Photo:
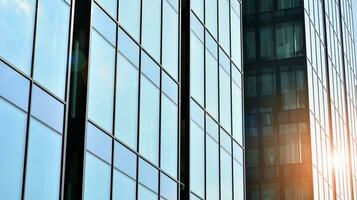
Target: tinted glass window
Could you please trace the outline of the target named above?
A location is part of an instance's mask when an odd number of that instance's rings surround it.
[[[219,0],[219,42],[220,44],[229,55],[230,53],[230,23],[229,8],[230,10],[229,4],[229,0]]]
[[[112,128],[113,119],[114,79],[115,55],[115,50],[113,46],[109,43],[100,35],[96,31],[92,31],[91,47],[92,51],[91,56],[91,60],[89,76],[89,100],[88,113],[88,117],[107,130],[111,132]]]
[[[141,185],[139,185],[138,190],[139,188],[138,195],[138,200],[157,200],[158,196],[158,195],[151,190],[150,190],[147,188]]]
[[[216,186],[219,186],[219,148],[218,144],[214,139],[209,136],[206,136],[206,180],[207,196],[207,200],[218,200],[219,198],[219,187]]]
[[[274,53],[273,48],[274,50],[273,41],[274,43],[273,34],[273,28],[269,26],[265,26],[267,27],[262,27],[260,30],[260,57],[264,59],[273,59],[274,57]]]
[[[87,150],[104,160],[109,163],[111,163],[112,157],[112,153],[111,149],[112,145],[112,139],[107,135],[94,126],[92,124],[88,123],[87,130],[87,140],[86,145]]]
[[[236,65],[240,66],[241,64],[241,35],[241,23],[240,18],[241,14],[240,3],[237,1],[233,0],[232,2],[231,0],[231,45],[232,51],[231,53],[232,59]]]
[[[0,14],[1,12],[0,25],[1,34],[0,41],[0,56],[4,58],[13,64],[24,72],[29,75],[31,70],[33,37],[34,28],[36,0],[12,0],[10,1],[2,1],[0,4]]]
[[[206,0],[205,7],[205,12],[210,14],[206,14],[205,17],[206,22],[206,26],[209,31],[213,36],[213,37],[217,38],[217,15],[218,9],[217,4],[217,0]]]
[[[139,182],[152,190],[157,193],[159,185],[158,184],[158,179],[159,173],[158,175],[158,170],[144,160],[140,159],[139,162]]]
[[[120,200],[124,199],[127,200],[135,200],[136,196],[136,184],[135,179],[134,179],[119,171],[115,169],[113,173],[114,173],[113,182],[113,200]]]
[[[172,200],[176,200],[177,198],[177,183],[165,175],[163,174],[161,174],[160,181],[160,192],[161,196],[165,198],[166,199]]]
[[[250,61],[255,59],[256,57],[256,48],[255,31],[253,30],[245,30],[244,33],[244,57],[246,61]]]
[[[27,115],[22,111],[17,108],[4,100],[0,97],[0,164],[0,178],[0,193],[3,199],[21,199],[22,180],[24,155],[25,149],[26,129]]]
[[[106,11],[110,13],[111,16],[112,14],[112,17],[116,18],[117,12],[117,0],[97,0],[97,2],[103,6]]]
[[[142,43],[145,49],[158,61],[160,61],[160,45],[161,33],[160,35],[161,29],[161,0],[143,0],[142,5],[143,5],[142,14]]]
[[[220,90],[220,96],[219,94],[220,100],[220,120],[221,124],[226,130],[230,131],[231,127],[231,111],[230,107],[231,103],[230,86],[230,72],[225,70],[230,68],[229,63],[221,63],[227,66],[224,66],[220,65],[219,70],[219,77],[220,77],[219,81],[220,85],[219,84]]]
[[[140,33],[140,19],[141,1],[139,0],[120,0],[119,3],[119,20],[121,24],[130,34],[136,41],[139,41]]]
[[[39,7],[37,24],[36,43],[34,71],[34,78],[59,97],[64,99],[65,93],[67,65],[67,54],[68,50],[70,6],[62,0],[39,0]]]
[[[204,126],[201,127],[193,121],[191,119],[190,132],[190,176],[191,190],[202,197],[204,197],[204,132],[202,128]]]
[[[204,0],[196,0],[194,1],[190,1],[191,3],[191,8],[201,21],[205,21],[203,20],[204,12]]]
[[[31,119],[30,124],[30,129],[28,145],[27,159],[26,178],[25,199],[43,199],[54,200],[59,198],[60,187],[61,167],[61,159],[62,139],[61,135],[60,135],[38,121],[34,119]]]
[[[232,160],[231,155],[230,155],[221,148],[221,199],[228,200],[232,199]]]

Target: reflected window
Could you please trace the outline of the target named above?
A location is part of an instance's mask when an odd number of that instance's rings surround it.
[[[255,13],[255,5],[257,0],[251,0],[247,1],[243,1],[244,11],[244,15],[252,14]]]
[[[244,31],[244,57],[246,61],[251,61],[255,59],[256,57],[256,44],[255,35],[255,31],[251,29],[248,29]]]
[[[115,136],[132,148],[135,149],[137,148],[137,123],[138,119],[137,115],[138,111],[138,92],[139,88],[138,84],[139,78],[138,64],[139,54],[139,49],[137,45],[126,35],[122,32],[120,32],[119,37],[119,47],[120,53],[117,54],[117,74],[116,101],[116,105],[115,132]]]
[[[271,0],[260,0],[259,3],[259,11],[262,12],[267,12],[272,10],[273,8],[273,1]]]
[[[165,198],[166,199],[173,200],[177,200],[177,183],[170,178],[165,175],[161,173],[160,178],[160,192],[161,196]]]
[[[30,122],[30,131],[29,136],[27,156],[27,160],[25,192],[25,199],[43,199],[54,200],[59,198],[60,188],[61,166],[61,159],[62,139],[61,135],[51,129],[42,123],[32,118]]]
[[[140,19],[141,1],[139,0],[120,0],[119,3],[119,21],[120,23],[129,33],[136,41],[139,41],[140,35]]]
[[[302,0],[277,0],[277,8],[280,9],[286,9],[298,7],[300,6],[300,1]]]
[[[43,85],[60,98],[64,99],[65,95],[67,66],[68,43],[69,37],[70,7],[66,2],[59,0],[39,0],[39,8],[38,15],[35,51],[34,72],[34,78]]]
[[[4,58],[8,61],[27,74],[30,75],[31,69],[32,55],[33,37],[35,20],[35,16],[36,0],[13,0],[9,1],[0,1],[0,14],[1,12],[0,25],[1,34],[0,41],[0,56]]]
[[[115,56],[115,50],[113,46],[109,43],[97,32],[94,30],[92,31],[91,46],[91,59],[89,77],[89,95],[88,99],[89,103],[88,110],[88,117],[95,122],[105,129],[110,132],[112,131],[113,115],[114,86],[114,78]]]
[[[162,48],[163,48],[162,53],[162,62],[163,66],[170,74],[175,80],[178,80],[178,52],[179,48],[178,37],[179,39],[178,32],[178,13],[167,0],[163,0],[163,30],[162,43],[163,41]]]
[[[191,8],[198,18],[202,21],[205,21],[203,20],[204,12],[204,0],[197,0],[193,1],[189,1],[191,2]]]
[[[222,147],[221,149],[221,154],[220,152],[221,158],[220,162],[221,166],[221,172],[220,177],[221,183],[220,187],[221,195],[221,199],[228,200],[232,200],[233,195],[232,192],[232,159],[231,155],[226,152]]]
[[[158,170],[144,160],[140,159],[139,162],[139,180],[140,184],[141,184],[155,193],[158,193],[158,186],[159,188],[158,182],[159,174]]]
[[[280,125],[279,126],[279,158],[280,164],[287,164],[298,163],[300,162],[299,155],[299,141],[298,128],[297,124],[282,124]]]
[[[161,29],[161,0],[143,0],[142,3],[143,8],[142,9],[142,42],[143,46],[149,53],[151,55],[156,59],[154,60],[160,61],[160,49]]]
[[[275,30],[276,54],[277,58],[280,59],[294,57],[303,55],[303,46],[302,31],[302,27],[300,22],[287,22],[289,23],[284,23],[278,24],[275,26],[276,32]]]
[[[220,51],[220,57],[219,78],[219,84],[220,92],[219,96],[220,102],[220,121],[222,126],[229,132],[231,131],[231,97],[230,90],[231,92],[230,85],[230,81],[231,83],[230,76],[230,65],[229,60],[224,53]]]
[[[0,164],[1,162],[0,169],[0,186],[0,193],[3,199],[21,199],[23,168],[24,156],[25,148],[27,116],[26,113],[20,110],[0,97]]]
[[[273,59],[274,57],[274,53],[273,28],[270,26],[265,26],[260,29],[260,57],[263,59]]]
[[[234,179],[234,199],[237,200],[244,200],[245,195],[244,186],[245,183],[244,170],[243,166],[242,166],[237,162],[235,160],[233,161]]]

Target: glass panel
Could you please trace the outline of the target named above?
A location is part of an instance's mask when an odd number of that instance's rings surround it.
[[[114,165],[114,166],[122,172],[131,177],[134,178],[136,177],[136,163],[137,157],[135,154],[119,143],[115,141]]]
[[[108,164],[96,157],[92,154],[87,152],[86,155],[85,167],[84,190],[84,199],[87,200],[99,200],[97,199],[105,200],[109,200],[110,198],[110,186],[111,172],[111,168],[109,164]]]
[[[95,31],[92,31],[91,48],[91,59],[89,79],[89,95],[88,99],[89,103],[88,110],[88,117],[104,128],[111,133],[112,129],[113,118],[114,80],[115,54],[115,50],[113,46],[109,44],[106,40]]]
[[[31,70],[33,38],[34,28],[36,0],[12,0],[10,1],[0,1],[0,14],[1,12],[0,25],[1,34],[0,41],[0,56],[4,58],[13,64],[27,74],[30,75]]]
[[[158,184],[158,178],[159,174],[158,170],[151,165],[147,162],[141,159],[139,161],[139,182],[152,190],[157,193],[159,185]]]
[[[300,1],[302,0],[278,0],[277,3],[277,8],[280,9],[285,9],[299,7],[300,5]]]
[[[177,200],[177,183],[165,175],[161,173],[160,184],[160,190],[161,196],[169,200]]]
[[[135,180],[121,172],[115,169],[114,171],[113,184],[113,199],[116,200],[135,200],[136,196],[136,184]]]
[[[162,95],[162,111],[161,109],[162,114],[161,119],[162,119],[161,128],[161,168],[175,178],[177,177],[177,171],[178,149],[178,108],[176,104],[165,95]]]
[[[132,148],[135,149],[137,148],[137,131],[138,99],[138,81],[139,73],[137,68],[128,60],[124,56],[119,53],[118,55],[117,74],[117,88],[116,86],[117,94],[116,103],[115,134],[119,139]]]
[[[61,135],[58,134],[52,130],[35,119],[31,119],[30,124],[30,129],[28,145],[27,160],[26,176],[25,199],[35,199],[52,200],[59,199],[61,170],[61,159],[62,139]]]
[[[260,57],[264,59],[273,59],[274,57],[274,46],[273,41],[274,43],[273,34],[273,28],[270,26],[265,26],[260,29]]]
[[[195,1],[190,1],[191,3],[191,8],[198,17],[203,23],[204,19],[203,21],[204,11],[204,0],[193,0]]]
[[[221,124],[226,130],[230,131],[231,129],[231,104],[230,85],[230,77],[229,72],[227,72],[221,65],[219,69],[220,81],[219,79],[220,85],[219,84],[220,90],[220,120]]]
[[[70,11],[70,6],[62,0],[40,0],[39,3],[36,38],[36,45],[34,66],[34,78],[43,85],[60,98],[64,99],[65,95],[67,66],[67,60],[69,33]]]
[[[139,150],[141,154],[154,163],[158,165],[159,147],[159,113],[160,109],[159,105],[160,97],[160,92],[158,88],[148,79],[143,75],[141,75],[141,96],[146,98],[141,98],[140,105],[140,127]]]
[[[163,55],[162,62],[163,66],[170,74],[175,80],[178,80],[178,45],[178,14],[166,0],[164,0],[163,3],[163,34],[162,38],[163,44],[163,49],[162,53]]]
[[[107,40],[114,46],[116,42],[116,30],[117,28],[115,23],[100,7],[95,4],[94,4],[92,13],[92,25],[96,31],[97,31]]]
[[[201,128],[201,127],[191,120],[190,131],[190,175],[191,191],[195,192],[198,196],[204,197],[204,175],[205,177],[204,170],[204,132]]]
[[[218,71],[217,50],[217,46],[215,42],[213,40],[214,47],[212,50],[206,48],[206,100],[206,108],[209,113],[217,120],[218,120]],[[206,37],[206,39],[210,38],[212,40],[210,37]]]
[[[240,5],[239,1],[237,1],[233,0],[232,2],[231,0],[231,41],[232,55],[232,59],[235,64],[239,66],[241,65],[241,39],[241,23],[240,18],[241,14]]]
[[[139,185],[138,190],[139,188],[138,195],[138,200],[156,200],[158,199],[158,195],[153,192],[147,188],[141,185]]]
[[[245,30],[244,35],[244,50],[245,60],[248,61],[254,60],[256,57],[256,48],[255,31],[253,30]]]
[[[238,162],[234,161],[233,163],[234,171],[234,199],[237,200],[244,200],[245,193],[244,190],[244,183],[245,183],[244,179],[244,175],[243,168]]]
[[[191,87],[190,85],[191,92],[191,96],[196,100],[202,105],[204,105],[204,47],[202,42],[195,34],[191,32],[191,44],[190,50],[191,48],[190,55],[190,73]]]
[[[297,124],[283,124],[279,125],[279,145],[280,143],[279,152],[279,159],[281,164],[284,164],[299,163],[299,146],[298,129]]]
[[[140,33],[140,19],[141,1],[139,0],[120,0],[119,3],[119,20],[121,24],[129,33],[136,41],[139,41]]]
[[[213,36],[215,38],[217,38],[217,15],[218,9],[217,4],[217,0],[206,0],[205,5],[205,12],[210,14],[206,14],[205,17],[206,22],[206,26],[209,31]]]
[[[95,0],[100,4],[101,4],[104,9],[114,18],[116,18],[117,14],[117,0]]]
[[[29,87],[30,85],[28,80],[22,76],[0,61],[0,96],[10,101],[15,104],[22,109],[26,111],[28,110]]]
[[[257,0],[251,0],[247,1],[244,1],[243,5],[244,7],[244,15],[246,15],[250,14],[255,13],[255,1]]]
[[[303,54],[302,29],[301,24],[300,22],[299,22],[291,22],[287,23],[277,24],[276,27],[275,35],[276,41],[276,55],[278,59],[300,56],[304,55]]]
[[[144,48],[158,61],[160,61],[160,54],[161,24],[161,0],[143,0],[142,5],[143,5],[142,16],[142,43]]]
[[[111,163],[112,157],[112,150],[111,152],[112,146],[112,139],[107,135],[92,125],[93,124],[88,123],[87,130],[87,136],[86,134],[87,139],[86,148],[92,153],[109,163]]]
[[[221,190],[221,199],[227,200],[231,200],[232,198],[232,160],[231,155],[230,155],[227,153],[221,148]]]
[[[228,55],[230,54],[230,27],[229,4],[229,0],[219,0],[219,42],[220,44]]]
[[[219,147],[217,142],[210,137],[206,137],[206,176],[207,200],[218,200],[219,198]]]
[[[14,106],[4,100],[0,98],[0,164],[0,186],[0,193],[3,199],[21,199],[23,168],[24,154],[25,150],[26,130],[27,115]]]
[[[44,123],[45,123],[56,130],[60,133],[64,132],[63,131],[64,109],[64,105],[58,101],[41,89],[35,85],[33,85],[32,95],[31,110],[31,114]],[[52,112],[47,112],[50,110]]]
[[[243,110],[242,97],[242,91],[234,81],[232,81],[232,107],[233,135],[239,144],[243,146],[243,123],[244,123],[242,118],[243,114]]]
[[[267,12],[272,10],[273,8],[273,4],[272,0],[260,0],[259,3],[259,11],[262,12]]]

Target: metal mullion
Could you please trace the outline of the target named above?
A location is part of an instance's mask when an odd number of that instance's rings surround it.
[[[160,199],[161,193],[161,149],[161,131],[162,131],[161,127],[162,121],[161,123],[162,117],[162,96],[163,94],[162,89],[162,85],[163,67],[160,65],[160,71],[159,90],[159,132],[158,155],[158,166],[160,170],[159,169],[158,178],[158,190],[157,195],[158,193],[158,199]],[[163,6],[164,0],[161,0],[161,5],[160,14],[161,12],[160,19],[160,24],[161,22],[160,29],[160,63],[161,65],[162,64],[163,50],[162,52],[163,42]]]
[[[203,106],[206,110],[207,105],[207,101],[206,84],[207,80],[206,78],[207,72],[206,68],[207,66],[206,57],[207,59],[206,50],[206,25],[205,27],[206,21],[206,0],[203,0],[203,46],[203,59],[204,57],[203,64],[204,68],[203,69],[204,89],[203,87],[204,99]],[[204,156],[203,162],[204,170],[203,168],[204,176],[204,183],[203,187],[204,189],[203,198],[206,199],[207,197],[207,162],[206,164],[207,158],[206,159],[207,154],[206,135],[206,113],[204,110],[203,133],[204,134],[203,137],[204,142],[203,144],[204,152],[203,156]]]
[[[30,82],[29,93],[28,105],[27,120],[26,132],[25,145],[24,160],[23,167],[22,172],[23,170],[22,184],[21,199],[25,199],[26,176],[27,174],[27,159],[28,155],[29,137],[30,132],[31,112],[32,94],[33,82],[34,66],[35,58],[34,60],[35,55],[36,43],[37,23],[39,6],[39,0],[36,1],[36,6],[34,26],[32,49],[31,62]]]

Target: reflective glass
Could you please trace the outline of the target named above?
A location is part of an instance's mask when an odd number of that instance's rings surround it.
[[[160,61],[160,56],[161,24],[161,0],[143,0],[142,5],[143,5],[142,14],[142,43],[144,48],[158,61]]]
[[[96,0],[106,11],[110,13],[110,16],[111,14],[113,18],[116,18],[117,12],[117,0]]]
[[[138,101],[138,83],[139,73],[137,68],[129,61],[124,56],[119,53],[118,55],[117,74],[117,84],[116,91],[117,89],[116,107],[115,130],[115,134],[119,139],[132,148],[136,150],[137,144],[137,129]]]
[[[107,135],[91,124],[89,122],[87,128],[87,133],[86,138],[87,136],[86,148],[92,153],[109,163],[111,163],[112,157],[112,150],[111,152],[112,146],[112,139]]]
[[[109,41],[112,45],[115,45],[116,41],[116,28],[117,28],[115,23],[100,7],[96,4],[94,4],[92,12],[92,24],[93,28],[97,31],[102,35],[103,35],[105,39]]]
[[[136,196],[136,183],[134,179],[119,171],[115,169],[113,173],[114,173],[113,182],[113,200],[135,200]]]
[[[233,163],[234,175],[234,199],[237,200],[244,200],[244,180],[244,175],[243,168],[238,162],[234,161]]]
[[[230,131],[231,127],[231,108],[230,110],[231,105],[230,86],[230,77],[227,71],[221,66],[220,67],[219,71],[220,75],[220,80],[219,78],[220,86],[219,84],[220,90],[220,96],[219,94],[220,100],[220,120],[221,124],[226,130]]]
[[[156,194],[152,191],[145,187],[141,185],[139,185],[138,190],[139,190],[138,193],[138,200],[156,200],[158,199],[158,195]]]
[[[256,57],[256,45],[255,32],[256,31],[247,29],[247,30],[244,31],[244,55],[245,60],[250,61],[250,60],[254,60]]]
[[[204,19],[203,21],[204,11],[204,0],[193,0],[195,1],[190,1],[191,3],[191,8],[198,17],[203,23]]]
[[[227,54],[230,54],[230,20],[229,11],[230,7],[229,4],[229,0],[219,0],[219,42],[220,44],[224,49]]]
[[[0,96],[10,101],[25,111],[29,110],[28,109],[29,88],[30,84],[28,80],[12,69],[6,65],[4,63],[0,62]]]
[[[231,165],[232,160],[231,155],[230,155],[221,148],[221,186],[221,199],[228,200],[232,199],[232,163]]]
[[[1,98],[0,99],[0,166],[0,193],[2,198],[11,200],[12,199],[21,199],[23,167],[24,156],[25,148],[27,116],[25,113]]]
[[[113,117],[114,81],[115,53],[114,47],[107,42],[104,38],[95,31],[92,31],[91,48],[91,58],[89,78],[89,96],[88,117],[104,128],[111,133],[112,130]]]
[[[134,178],[136,177],[136,164],[137,156],[132,152],[122,145],[120,143],[116,142],[115,145],[114,162],[114,166],[122,172],[131,177]]]
[[[274,48],[273,27],[269,26],[265,26],[260,29],[260,57],[264,59],[273,59],[274,57],[274,52],[273,50]]]
[[[159,185],[158,184],[158,178],[159,174],[158,170],[151,165],[147,162],[141,159],[139,161],[139,182],[152,190],[157,193]]]
[[[27,157],[26,180],[25,195],[25,199],[52,200],[59,199],[60,186],[61,168],[61,161],[62,137],[51,129],[44,125],[40,122],[34,119],[31,119],[30,124],[30,129],[28,145]]]
[[[231,37],[232,59],[235,64],[239,66],[241,65],[241,39],[241,23],[240,18],[241,14],[240,5],[239,1],[234,0],[232,1],[231,2]]]
[[[178,14],[174,9],[167,1],[168,0],[163,0],[163,34],[162,38],[163,44],[162,43],[163,48],[162,53],[163,54],[162,61],[163,66],[170,74],[176,80],[178,80],[178,25]]]
[[[204,197],[204,175],[205,177],[204,170],[204,132],[195,122],[191,121],[190,130],[190,183],[191,191],[195,192],[198,196]]]
[[[190,85],[191,91],[191,96],[202,105],[204,105],[204,48],[203,44],[199,38],[193,33],[191,32],[191,44],[190,50],[191,48],[190,54],[191,52],[190,59],[190,73],[191,87]]]
[[[178,149],[178,108],[176,104],[170,99],[166,95],[162,95],[162,108],[161,112],[162,116],[161,117],[162,121],[161,126],[161,168],[175,178],[177,177],[177,171]]]
[[[97,199],[105,200],[109,200],[110,198],[110,187],[111,173],[111,169],[110,165],[103,161],[98,158],[92,154],[88,152],[86,154],[85,168],[84,189],[84,199],[87,200],[99,200]]]
[[[1,12],[0,25],[1,34],[0,41],[0,56],[4,58],[27,74],[29,75],[31,71],[32,53],[33,38],[34,28],[36,0],[0,0],[0,14]]]
[[[139,149],[140,153],[155,164],[158,164],[159,148],[159,116],[160,106],[159,108],[160,93],[159,89],[148,79],[143,75],[141,75],[141,95],[140,108],[140,128]]]
[[[280,9],[285,9],[292,8],[300,6],[300,0],[278,0],[277,3],[277,8]]]
[[[219,148],[218,143],[210,137],[206,135],[206,176],[207,200],[218,200],[219,198]]]
[[[120,23],[129,33],[136,41],[139,41],[140,35],[140,19],[141,1],[139,0],[120,0],[119,3],[119,21]]]
[[[38,13],[35,51],[34,70],[34,78],[43,85],[60,98],[64,99],[65,95],[66,81],[68,47],[69,39],[70,6],[65,2],[61,0],[39,0],[39,9]]]
[[[215,44],[215,52],[213,52],[209,51],[211,50],[206,49],[206,101],[206,108],[209,113],[217,120],[218,120],[218,63],[217,59],[214,55],[214,53],[218,54],[217,53],[217,47]]]
[[[64,105],[55,99],[47,93],[35,85],[33,85],[32,94],[31,109],[31,114],[41,121],[45,123],[60,133],[64,132],[63,131],[64,109]],[[50,110],[52,112],[47,112]]]
[[[217,0],[206,0],[205,5],[205,12],[210,14],[206,14],[205,17],[206,22],[206,26],[209,31],[213,36],[215,38],[217,38],[217,15],[218,9],[217,4]]]
[[[177,200],[177,183],[170,178],[163,174],[161,174],[160,181],[160,195],[165,198],[169,200]]]
[[[233,131],[233,135],[239,144],[243,145],[243,120],[242,118],[243,114],[242,93],[241,88],[239,88],[238,84],[234,81],[232,81],[232,113]]]

